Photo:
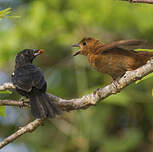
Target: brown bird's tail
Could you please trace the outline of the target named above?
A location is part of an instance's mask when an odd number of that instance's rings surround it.
[[[57,106],[52,102],[54,101],[51,101],[48,95],[44,93],[41,94],[33,95],[30,97],[31,110],[32,114],[35,118],[45,118],[49,117],[50,118],[54,118],[56,114],[60,115],[61,113],[61,112]]]
[[[145,65],[147,61],[153,57],[153,52],[139,51],[137,51],[137,53],[142,64],[143,65],[144,63]]]

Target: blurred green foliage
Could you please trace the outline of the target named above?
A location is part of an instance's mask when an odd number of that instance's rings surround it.
[[[2,106],[0,108],[0,116],[5,117],[6,116],[5,112],[5,108],[6,107]]]
[[[5,106],[0,106],[0,116],[5,117]],[[0,96],[2,96],[2,94],[12,94],[12,92],[8,90],[2,91],[4,90],[0,91]]]
[[[11,8],[6,8],[8,9],[1,10],[0,13],[0,19],[4,18],[5,17],[11,13]],[[5,116],[5,108],[6,107],[2,106],[0,108],[0,116],[6,117]],[[0,91],[0,95],[2,93],[9,93],[9,91]]]
[[[153,5],[139,4],[132,4],[124,2],[111,0],[76,0],[48,0],[44,1],[37,0],[24,1],[13,9],[14,13],[20,16],[20,18],[14,19],[4,19],[0,21],[0,67],[1,71],[5,72],[10,76],[14,67],[14,59],[17,52],[25,48],[41,48],[45,49],[45,53],[36,59],[35,64],[41,67],[44,72],[45,77],[48,83],[48,91],[58,96],[65,98],[75,98],[92,92],[97,88],[102,87],[108,84],[112,81],[110,77],[96,72],[88,63],[86,58],[82,56],[72,57],[72,50],[71,45],[86,36],[93,36],[100,39],[106,43],[116,40],[134,38],[147,40],[151,44],[153,40]],[[94,107],[91,107],[86,110],[67,112],[63,112],[63,115],[54,120],[47,122],[41,127],[32,133],[23,136],[15,142],[19,144],[24,142],[29,151],[44,152],[58,151],[67,152],[121,152],[149,152],[153,151],[153,105],[151,92],[153,87],[153,77],[150,78],[137,84],[132,84],[117,95],[113,95]],[[3,121],[9,120],[11,113],[6,111],[7,118],[0,120],[0,129],[1,137],[5,137],[17,130],[19,125],[23,126],[27,122],[31,121],[30,113],[27,114],[18,108],[11,108],[21,114],[16,117],[13,124],[4,124]],[[6,97],[6,99],[20,99],[16,92]]]

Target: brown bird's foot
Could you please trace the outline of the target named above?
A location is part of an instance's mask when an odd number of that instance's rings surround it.
[[[93,93],[95,97],[96,93],[100,98],[100,95],[98,93],[100,89],[101,88],[97,88]]]
[[[114,94],[116,93],[119,92],[118,89],[118,87],[120,84],[118,80],[119,80],[119,78],[115,80],[114,79],[112,83],[115,89],[115,90],[111,92]]]
[[[147,61],[147,63],[149,63],[153,64],[153,57],[151,57],[150,60]]]

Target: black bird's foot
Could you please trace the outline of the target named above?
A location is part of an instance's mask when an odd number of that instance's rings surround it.
[[[21,105],[18,107],[23,108],[25,104],[24,98],[22,96],[20,100],[21,104]]]

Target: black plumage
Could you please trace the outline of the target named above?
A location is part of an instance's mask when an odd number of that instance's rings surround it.
[[[17,92],[21,95],[26,97],[29,98],[30,102],[32,115],[36,118],[45,118],[49,117],[50,118],[54,118],[56,114],[60,114],[60,111],[58,107],[50,100],[48,95],[46,94],[47,84],[42,73],[41,69],[35,66],[32,62],[35,57],[39,55],[43,52],[43,50],[39,50],[25,49],[17,54],[15,61],[15,68],[12,78],[13,83],[16,87]]]

